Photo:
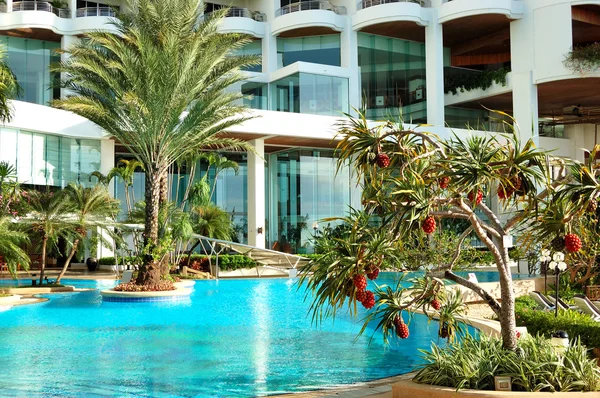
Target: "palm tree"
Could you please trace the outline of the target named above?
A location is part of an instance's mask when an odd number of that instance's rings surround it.
[[[239,68],[258,63],[258,58],[251,56],[234,56],[235,52],[251,41],[247,35],[233,33],[219,34],[217,28],[228,9],[217,11],[217,17],[201,20],[203,5],[196,0],[127,0],[113,24],[117,32],[92,32],[85,35],[86,39],[68,49],[70,57],[53,70],[68,76],[62,84],[74,94],[66,98],[55,101],[53,106],[74,112],[94,122],[118,140],[143,164],[146,174],[144,247],[146,254],[137,280],[138,284],[154,283],[160,279],[160,266],[154,253],[159,243],[159,215],[163,188],[169,168],[177,161],[198,148],[247,150],[249,146],[243,142],[235,139],[217,137],[216,134],[249,118],[240,115],[245,108],[233,104],[243,96],[239,93],[225,92],[226,88],[246,78]]]
[[[194,233],[210,238],[225,240],[231,240],[234,232],[233,224],[229,214],[218,206],[209,202],[194,207],[191,211],[192,227]],[[186,264],[189,268],[192,253],[201,241],[198,239],[190,249],[186,262]]]
[[[5,123],[10,121],[12,116],[12,108],[9,103],[9,99],[14,98],[18,95],[21,90],[17,82],[16,77],[5,61],[6,55],[6,49],[4,46],[0,46],[0,122]]]
[[[29,235],[41,244],[41,251],[42,257],[40,267],[40,285],[44,279],[44,276],[48,246],[56,247],[59,239],[69,235],[71,231],[75,230],[77,224],[71,216],[74,209],[72,202],[66,200],[62,193],[31,191],[29,194],[29,201],[27,205],[27,215],[21,219],[20,223]]]
[[[74,214],[75,220],[73,233],[74,239],[72,243],[70,252],[65,262],[62,270],[57,278],[56,283],[59,283],[66,271],[81,242],[87,235],[87,231],[91,228],[101,228],[105,229],[111,224],[113,224],[112,220],[118,212],[118,201],[112,198],[104,185],[97,185],[93,188],[85,188],[78,184],[71,184],[64,190],[65,200],[69,200],[74,207]]]
[[[30,260],[26,252],[21,247],[30,243],[27,234],[16,230],[8,217],[0,217],[0,254],[8,266],[9,271],[13,277],[16,277],[16,272],[19,265],[28,271]]]
[[[215,193],[218,177],[220,172],[227,169],[233,169],[236,175],[239,173],[239,165],[237,162],[230,160],[223,156],[217,155],[212,164],[215,168],[215,175],[213,185],[211,189],[210,197],[211,201]]]

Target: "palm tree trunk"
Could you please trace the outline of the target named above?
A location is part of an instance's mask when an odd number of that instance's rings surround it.
[[[46,262],[46,253],[48,237],[45,234],[43,238],[42,249],[42,261],[40,267],[40,277],[39,284],[41,285],[44,279],[44,275]]]
[[[188,199],[191,186],[195,177],[196,163],[194,162],[190,167],[187,184],[181,204],[181,210],[183,211],[187,202]]]
[[[67,270],[73,257],[77,250],[80,239],[77,238],[73,243],[73,245],[68,257],[66,260],[62,270],[61,271],[56,280],[56,284],[60,283],[61,278],[63,277]]]
[[[152,252],[158,243],[159,216],[160,206],[160,189],[162,174],[158,168],[155,168],[146,170],[146,184],[145,199],[146,203],[145,214],[144,246],[148,251]],[[136,281],[137,284],[144,285],[158,283],[160,279],[160,268],[159,259],[155,259],[152,253],[147,252],[144,256],[142,265]]]
[[[168,214],[167,208],[169,196],[169,173],[165,172],[162,176],[160,180],[160,193],[159,206],[162,213],[163,222],[166,226],[168,222],[167,218]],[[160,263],[161,275],[168,275],[169,269],[170,256],[168,254],[162,258]]]
[[[193,252],[193,251],[200,243],[200,239],[197,239],[197,240],[194,244],[189,251],[188,256],[186,262],[186,266],[188,267],[190,266],[191,256]]]
[[[209,198],[209,202],[212,201],[213,196],[216,189],[217,182],[219,173],[218,170],[217,170],[213,184],[210,194]]]

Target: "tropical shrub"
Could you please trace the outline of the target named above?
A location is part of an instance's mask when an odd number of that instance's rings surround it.
[[[120,265],[135,264],[139,264],[141,260],[139,257],[135,256],[126,256],[124,257],[118,257],[118,264]],[[103,257],[98,260],[99,265],[112,265],[114,266],[116,262],[114,257]]]
[[[506,77],[511,68],[501,68],[496,70],[485,70],[479,73],[452,75],[445,75],[444,89],[445,93],[451,93],[455,95],[459,92],[472,91],[470,90],[478,89],[487,90],[494,83],[506,86],[507,81]]]
[[[139,285],[134,282],[131,282],[117,285],[114,289],[115,291],[130,292],[135,292],[158,291],[166,291],[175,290],[172,280],[160,280],[154,284]]]
[[[450,342],[444,349],[433,344],[430,351],[421,350],[426,364],[418,372],[413,381],[420,383],[464,389],[495,390],[494,376],[511,376],[512,391],[545,391],[549,392],[568,391],[600,391],[600,369],[594,360],[588,358],[586,348],[577,340],[573,341],[570,347],[560,354],[545,337],[528,336],[517,340],[517,351],[504,350],[500,339],[483,336],[477,337],[467,336],[460,341]]]
[[[597,42],[583,46],[576,46],[567,54],[563,63],[565,67],[577,73],[582,74],[589,72],[600,66],[600,43]]]
[[[237,255],[219,255],[219,268],[223,271],[229,271],[247,268],[253,268],[257,266],[256,262],[251,258],[241,255]],[[208,269],[208,256],[202,255],[192,255],[190,259],[190,268],[197,270]],[[216,256],[210,256],[210,262],[215,265],[216,261]],[[187,262],[187,258],[180,260],[180,266],[184,266]]]
[[[559,310],[557,316],[552,312],[533,309],[523,306],[516,306],[516,320],[518,326],[526,326],[530,334],[539,334],[545,337],[549,337],[555,332],[561,330],[565,330],[571,339],[579,338],[582,344],[590,348],[600,348],[600,323],[595,321],[588,315],[570,310]]]

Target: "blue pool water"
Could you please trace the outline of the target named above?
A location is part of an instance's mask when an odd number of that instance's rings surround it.
[[[395,339],[390,346],[384,346],[379,333],[368,344],[373,330],[354,341],[361,322],[345,315],[316,327],[307,315],[308,304],[292,279],[263,279],[254,280],[198,281],[189,300],[157,303],[121,303],[103,302],[98,290],[76,293],[49,295],[50,300],[41,304],[16,307],[0,312],[0,365],[3,373],[0,379],[0,395],[36,397],[57,396],[120,396],[166,397],[227,396],[251,396],[310,390],[341,384],[382,378],[412,371],[420,360],[417,350],[429,348],[432,341],[437,342],[437,324],[428,322],[424,316],[415,315],[410,325],[410,338],[402,341]],[[64,283],[82,287],[104,289],[114,285],[115,281],[97,281],[65,280]],[[385,273],[380,281],[391,281],[393,275]]]

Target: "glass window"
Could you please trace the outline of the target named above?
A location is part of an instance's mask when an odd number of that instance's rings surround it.
[[[271,83],[271,110],[298,113],[312,114],[334,116],[341,116],[342,113],[348,111],[348,80],[344,78],[303,73],[298,73]]]
[[[257,55],[262,57],[262,44],[261,40],[256,40],[247,44],[242,48],[234,53],[236,55]],[[249,72],[262,72],[262,65],[258,64],[242,68],[242,69]]]
[[[405,121],[424,122],[426,118],[426,97],[425,44],[421,43],[359,32],[358,37],[358,61],[360,70],[361,88],[364,103],[367,109],[367,117],[378,120],[394,117],[402,116]]]
[[[246,106],[253,109],[268,109],[268,91],[266,83],[259,83],[250,82],[242,84],[241,89],[242,94],[245,96],[243,103]]]
[[[313,227],[322,228],[328,226],[322,223],[322,219],[330,217],[343,216],[347,213],[351,198],[351,192],[355,185],[352,181],[349,167],[344,167],[336,174],[337,161],[332,150],[303,150],[284,151],[270,156],[270,167],[274,167],[276,171],[269,182],[276,208],[272,213],[276,219],[270,223],[269,236],[269,245],[283,251],[300,252],[310,252],[309,243],[310,238],[314,231]]]
[[[326,35],[322,36],[315,36],[292,38],[277,38],[278,69],[292,64],[296,62],[305,62],[337,66],[341,66],[340,45],[340,35]]]
[[[0,129],[0,160],[7,161],[16,167],[19,182],[27,184],[59,186],[63,187],[72,182],[78,182],[85,186],[90,185],[89,174],[100,169],[100,141],[77,139],[30,132],[21,130]]]
[[[23,91],[17,99],[28,102],[45,105],[51,100],[57,98],[60,93],[59,89],[53,90],[52,87],[55,76],[49,72],[49,67],[51,63],[59,61],[60,58],[55,51],[60,48],[60,43],[46,41],[3,36],[0,36],[0,42],[7,47],[7,63],[17,78],[17,80]]]

